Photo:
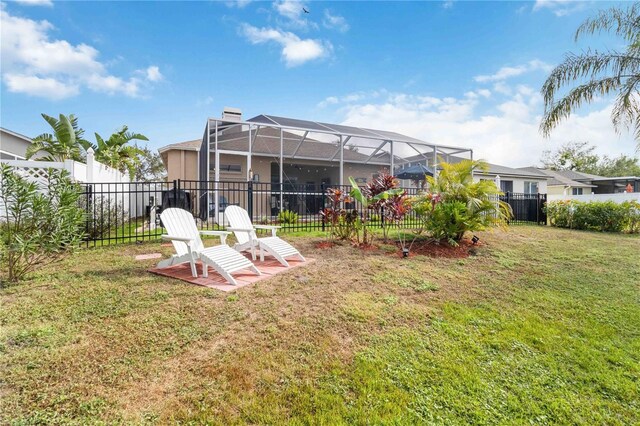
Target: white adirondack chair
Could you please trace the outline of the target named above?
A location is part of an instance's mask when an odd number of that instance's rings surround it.
[[[256,260],[256,249],[260,249],[260,260],[264,262],[264,254],[265,252],[273,256],[283,265],[288,267],[289,265],[285,258],[296,255],[303,261],[305,260],[301,253],[287,242],[276,236],[276,233],[280,226],[260,225],[253,225],[246,210],[238,206],[228,206],[225,210],[225,215],[230,225],[226,230],[233,231],[238,242],[234,245],[234,249],[240,251],[250,250],[252,255],[253,260]],[[258,238],[255,231],[257,229],[262,229],[271,230],[271,237],[266,237]]]
[[[157,266],[161,268],[183,263],[190,262],[193,277],[197,277],[196,260],[201,260],[203,264],[203,277],[208,277],[208,267],[209,265],[233,285],[238,285],[231,273],[248,268],[253,270],[256,274],[262,275],[252,262],[226,244],[226,237],[231,233],[224,231],[198,231],[193,217],[188,211],[177,208],[167,208],[161,214],[161,220],[168,233],[167,235],[161,235],[163,239],[171,241],[177,253],[169,259],[161,261]],[[215,235],[221,238],[222,245],[205,248],[200,235]]]

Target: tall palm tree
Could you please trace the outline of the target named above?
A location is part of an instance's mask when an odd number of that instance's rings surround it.
[[[616,95],[611,117],[615,130],[619,132],[624,129],[632,128],[640,150],[640,94],[639,90],[640,78],[640,4],[635,3],[626,9],[612,8],[600,11],[597,15],[584,21],[577,30],[575,36],[576,41],[584,35],[606,32],[622,37],[627,44],[625,51],[611,50],[588,50],[581,54],[568,53],[563,63],[554,69],[544,84],[541,91],[544,97],[545,109],[540,128],[541,132],[546,136],[564,119],[568,118],[574,110],[598,96]],[[560,90],[572,83],[578,84],[567,92],[562,98],[558,99]]]
[[[83,139],[84,130],[78,127],[78,119],[72,113],[68,116],[60,114],[58,119],[47,115],[43,113],[42,116],[52,128],[54,134],[44,133],[34,138],[32,143],[28,148],[26,152],[26,158],[29,159],[37,153],[43,154],[36,159],[46,161],[63,161],[69,159],[78,161],[82,161],[84,156],[83,144],[89,142]]]
[[[142,134],[129,132],[126,125],[114,133],[106,140],[97,133],[95,133],[96,145],[87,142],[84,146],[86,150],[90,147],[94,149],[96,160],[111,167],[119,170],[122,172],[128,171],[130,177],[134,177],[136,167],[140,162],[140,157],[144,152],[136,146],[128,144],[133,140],[137,140],[148,141],[148,138]]]

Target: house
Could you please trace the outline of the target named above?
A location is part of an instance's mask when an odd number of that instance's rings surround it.
[[[161,148],[159,152],[166,168],[168,181],[181,179],[181,187],[198,199],[200,211],[207,202],[214,217],[229,203],[239,203],[247,207],[261,205],[261,211],[273,214],[284,209],[300,212],[318,213],[324,188],[350,184],[347,178],[351,177],[363,184],[382,170],[395,170],[396,166],[406,163],[409,155],[431,156],[472,155],[472,149],[430,143],[394,132],[262,114],[243,121],[241,110],[226,107],[221,118],[208,118],[202,139],[176,143]],[[248,198],[248,182],[256,183],[251,187],[259,193],[259,198]],[[202,189],[206,182],[213,182],[212,188]],[[199,185],[197,190],[186,189],[195,185]]]
[[[548,181],[547,186],[549,195],[575,195],[598,194],[611,194],[624,192],[630,187],[633,191],[631,192],[640,192],[640,177],[635,176],[607,177],[569,170],[554,170],[531,167],[521,169],[523,170],[532,171],[536,170],[548,176]]]
[[[249,130],[241,130],[220,134],[218,140],[219,162],[219,180],[226,182],[243,182],[252,181],[275,183],[279,182],[279,166],[280,132],[273,128],[264,128],[257,134],[252,137],[251,159],[250,168],[247,159]],[[288,131],[283,131],[283,184],[291,188],[301,185],[312,188],[339,184],[339,167],[330,159],[336,154],[337,144],[322,142],[308,136],[299,148],[300,136]],[[198,180],[197,163],[202,141],[195,140],[168,145],[158,150],[167,170],[167,179]],[[344,168],[344,179],[352,176],[359,181],[366,181],[382,169],[388,169],[389,155],[377,155],[374,161],[366,163],[368,156],[353,149],[343,148]],[[208,180],[215,180],[215,168],[209,170]],[[294,162],[288,160],[294,156],[298,159]]]
[[[31,138],[10,130],[0,127],[0,160],[25,160],[27,148],[32,144]]]
[[[534,170],[514,168],[490,163],[486,163],[488,167],[486,171],[474,173],[474,178],[476,181],[481,180],[492,180],[500,183],[500,188],[502,192],[507,193],[535,194],[543,194],[547,193],[548,176],[534,168]],[[401,173],[403,169],[420,164],[432,167],[433,163],[432,157],[427,157],[417,155],[406,158],[407,163],[397,168],[395,174]],[[460,162],[462,158],[454,156],[440,156],[437,161],[440,162]],[[403,181],[403,186],[412,185],[411,181]]]

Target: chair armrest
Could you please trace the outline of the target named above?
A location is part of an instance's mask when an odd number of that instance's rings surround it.
[[[183,237],[167,235],[163,235],[160,237],[164,240],[172,240],[179,241],[187,243],[189,243],[194,240],[193,239],[188,237]]]
[[[254,225],[253,227],[256,229],[280,229],[281,227],[282,226],[268,225]]]
[[[227,236],[231,234],[231,232],[223,231],[213,231],[203,230],[198,232],[202,235],[215,236],[219,236],[222,244],[226,244],[226,240]]]
[[[278,229],[282,228],[280,226],[268,225],[254,225],[254,229],[258,229],[271,230],[272,237],[275,237],[277,232],[277,228]]]
[[[255,230],[252,228],[235,228],[227,227],[226,229],[230,231],[237,232],[252,232]]]

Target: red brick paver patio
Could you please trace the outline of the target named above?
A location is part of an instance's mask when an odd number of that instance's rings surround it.
[[[264,263],[258,260],[254,263],[263,275],[259,276],[249,269],[234,272],[232,275],[238,283],[237,287],[229,283],[213,269],[209,267],[209,274],[208,278],[202,278],[202,265],[199,261],[197,265],[198,278],[192,276],[189,262],[165,268],[150,268],[148,271],[155,274],[172,278],[179,279],[194,284],[227,292],[233,291],[253,283],[270,278],[278,274],[286,272],[298,267],[310,264],[316,260],[308,258],[303,262],[295,258],[286,260],[290,266],[286,268],[276,260],[266,256]]]

